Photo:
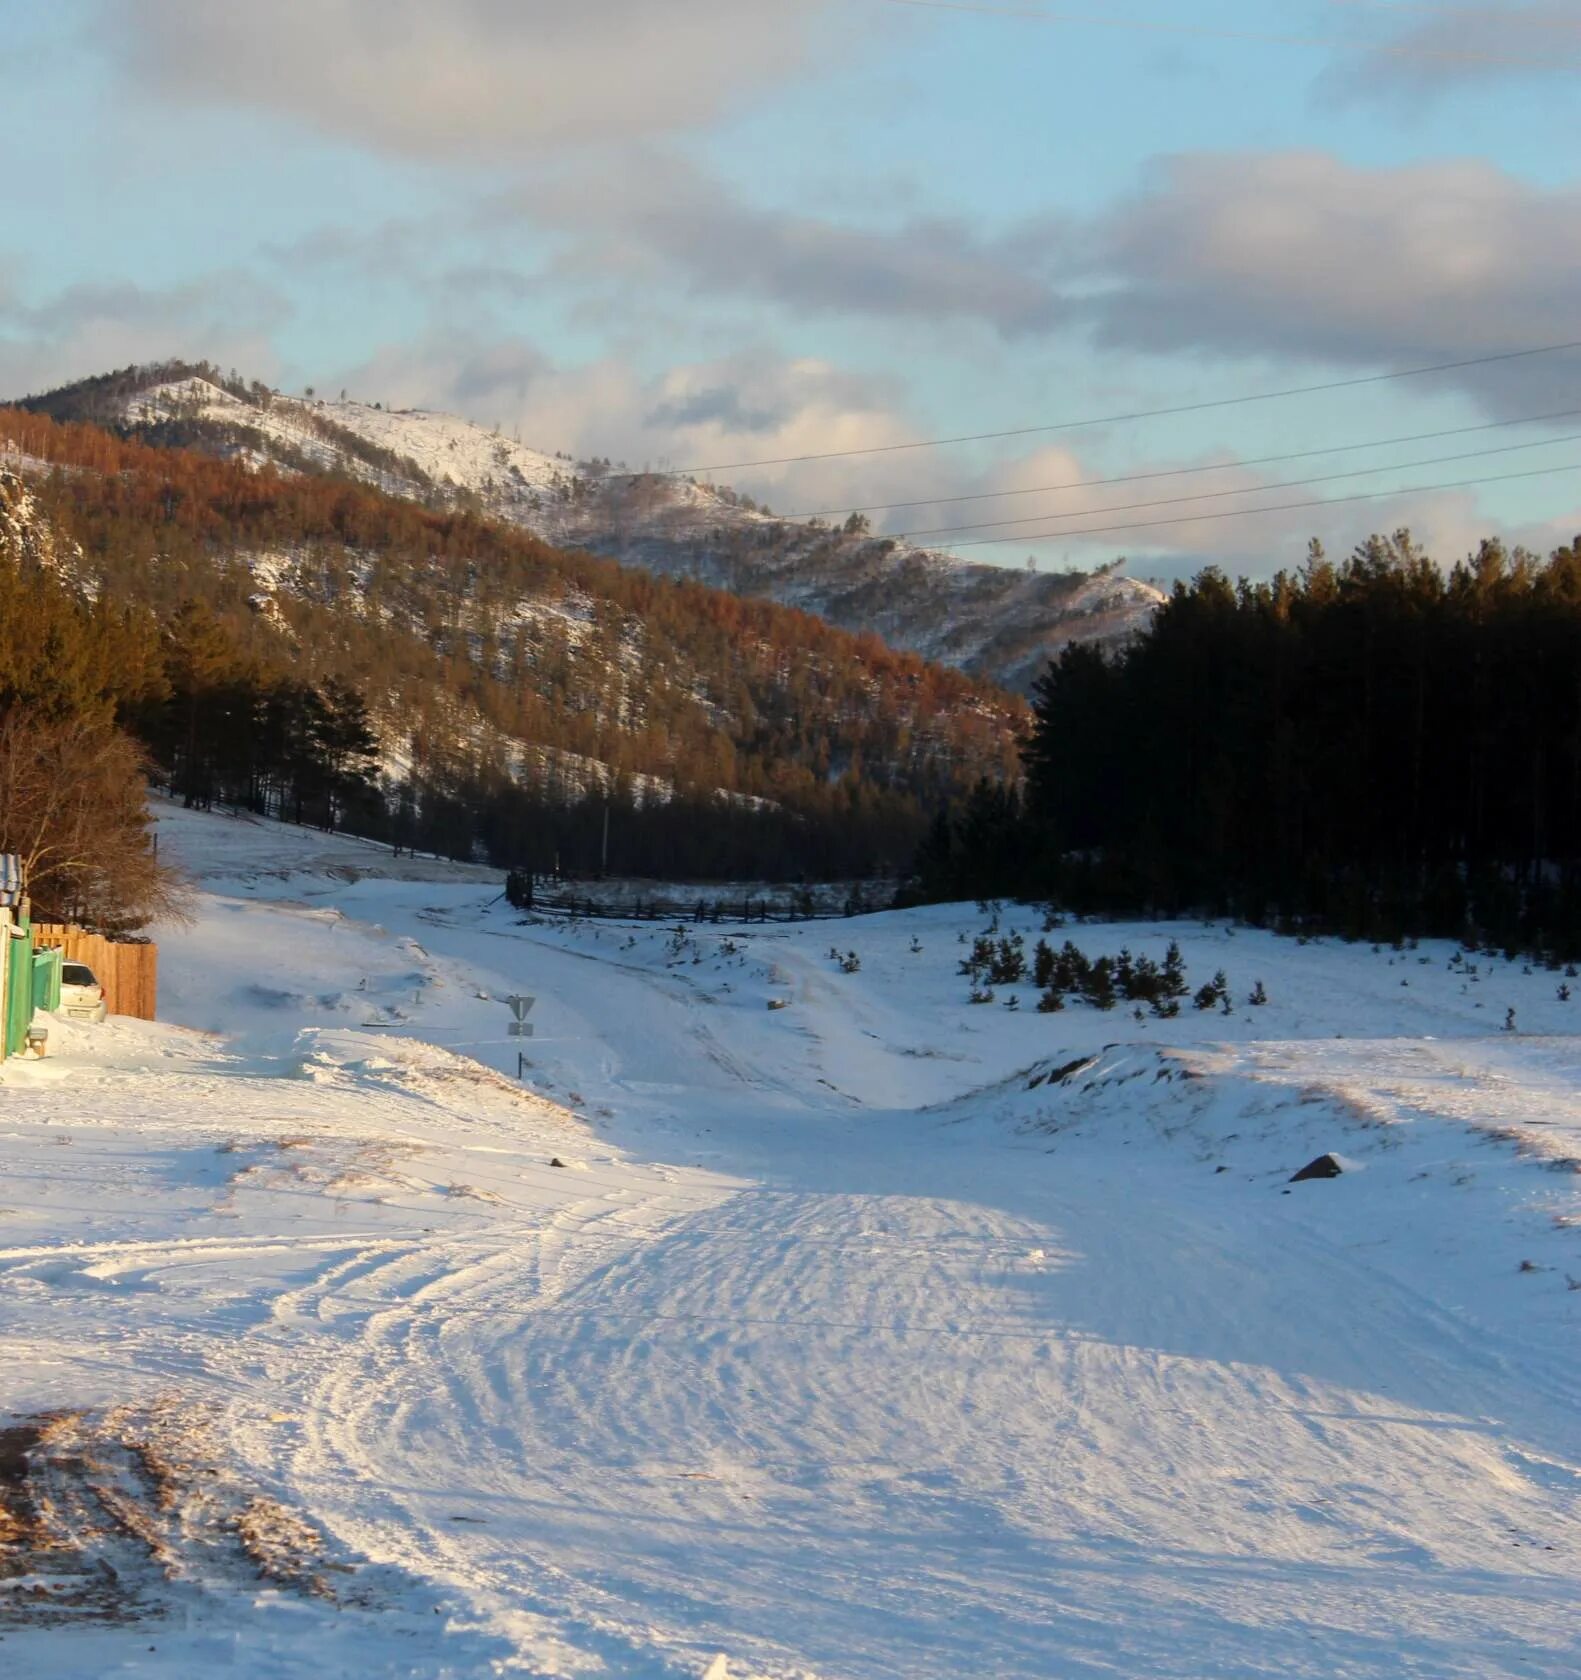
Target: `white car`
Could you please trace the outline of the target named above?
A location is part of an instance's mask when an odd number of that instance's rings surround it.
[[[70,1019],[101,1023],[106,1020],[108,1012],[104,990],[89,967],[83,963],[67,961],[63,963],[59,1011]]]

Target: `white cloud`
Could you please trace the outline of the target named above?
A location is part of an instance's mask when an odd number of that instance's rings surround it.
[[[0,400],[38,392],[75,379],[133,363],[176,358],[210,360],[224,367],[235,366],[249,377],[273,379],[279,366],[272,335],[289,317],[289,307],[277,293],[241,273],[226,271],[168,287],[143,287],[127,281],[72,285],[37,303],[26,303],[19,292],[0,289]]]
[[[957,549],[967,557],[1012,564],[1031,550],[1089,565],[1122,553],[1181,553],[1191,558],[1192,570],[1209,556],[1230,570],[1269,571],[1299,559],[1309,530],[1302,522],[1315,519],[1323,531],[1364,532],[1379,528],[1380,513],[1344,506],[1300,512],[1256,511],[1271,504],[1322,499],[1322,488],[1280,490],[1280,478],[1299,475],[1246,465],[1225,452],[1196,459],[1137,458],[1101,470],[1079,445],[1038,447],[983,474],[974,493],[1010,492],[1000,500],[940,504],[900,516],[908,532],[930,545]],[[1388,500],[1379,504],[1397,524]],[[1230,519],[1211,516],[1242,508]]]
[[[751,204],[740,192],[674,152],[650,150],[613,159],[594,156],[530,176],[479,212],[478,226],[491,231],[516,222],[557,235],[563,244],[553,269],[562,283],[627,289],[666,284],[687,297],[732,297],[770,303],[798,316],[824,313],[983,323],[1006,337],[1048,330],[1069,313],[1051,282],[1051,237],[1042,224],[1023,226],[1009,236],[991,237],[961,218],[909,216],[886,225],[864,225]]]
[[[722,358],[678,364],[646,377],[615,356],[572,366],[557,366],[528,340],[439,335],[415,345],[390,346],[330,382],[391,405],[446,409],[483,424],[499,424],[538,449],[610,457],[635,469],[667,470],[843,449],[869,449],[915,438],[893,386],[846,372],[821,359],[786,357],[757,348]],[[886,465],[867,456],[840,461],[792,463],[720,473],[719,478],[779,507],[837,505],[866,491],[866,499],[921,494],[938,469],[911,456]]]
[[[259,5],[217,0],[100,0],[104,43],[131,75],[162,98],[255,107],[278,112],[355,143],[429,159],[511,163],[551,142],[677,129],[708,121],[757,86],[796,73],[829,0],[598,0],[595,5],[552,0],[267,0]]]
[[[1189,515],[1266,503],[1317,500],[1388,481],[1368,479],[1280,491],[1278,480],[1301,476],[1300,469],[1253,468],[1224,453],[1183,460],[1142,457],[1101,465],[1096,438],[1037,446],[986,468],[951,452],[920,449],[720,470],[716,476],[786,514],[830,514],[877,503],[907,503],[872,514],[873,528],[988,561],[1017,566],[1034,549],[1043,562],[1088,567],[1129,552],[1137,575],[1186,576],[1212,561],[1234,574],[1264,575],[1300,564],[1310,535],[1341,557],[1370,533],[1409,526],[1439,559],[1453,563],[1493,531],[1542,551],[1581,529],[1581,512],[1510,527],[1482,512],[1473,490],[1416,493],[1200,522]],[[896,385],[859,377],[819,359],[782,357],[766,350],[678,365],[646,378],[615,359],[558,368],[526,341],[439,338],[414,349],[392,349],[335,381],[400,406],[440,407],[515,432],[531,445],[658,470],[906,445],[922,435]],[[1132,509],[1126,504],[1227,491],[1262,491],[1262,496]],[[1037,515],[1017,531],[967,528],[956,538],[924,531]],[[1078,487],[984,502],[951,503],[949,497],[1034,489],[1047,484]],[[1182,467],[1212,469],[1118,486],[1093,480]],[[1433,472],[1402,470],[1397,481],[1432,482]],[[1082,536],[1083,528],[1128,523],[1137,528]],[[967,538],[994,535],[1013,537],[994,546],[971,546]]]
[[[1321,151],[1182,155],[1161,161],[1144,191],[1089,224],[1083,265],[1101,284],[1084,306],[1104,344],[1148,351],[1206,351],[1252,357],[1303,358],[1389,370],[1492,354],[1581,337],[1581,187],[1537,187],[1479,161],[1459,160],[1367,169]],[[1501,363],[1442,377],[1502,414],[1560,406],[1575,394],[1579,357],[1572,355]]]
[[[1373,502],[1313,509],[1305,513],[1230,521],[1221,527],[1181,525],[1174,529],[1140,534],[1164,539],[1154,550],[1137,541],[1119,547],[1139,556],[1127,569],[1134,575],[1166,582],[1191,576],[1211,563],[1233,576],[1267,578],[1279,570],[1293,571],[1302,563],[1309,538],[1318,537],[1331,560],[1343,560],[1370,535],[1408,529],[1423,550],[1446,569],[1473,553],[1485,537],[1497,536],[1510,548],[1521,546],[1541,555],[1572,540],[1581,529],[1581,505],[1555,518],[1510,522],[1489,516],[1472,490],[1391,497]]]
[[[427,215],[392,219],[364,229],[324,225],[261,253],[285,275],[310,271],[337,284],[399,285],[424,296],[436,313],[557,297],[582,318],[618,332],[668,309],[696,317],[698,300],[739,302],[750,310],[765,305],[795,317],[839,315],[904,323],[952,321],[986,328],[1009,340],[1043,332],[1073,313],[1053,282],[1056,233],[1047,221],[1025,222],[1004,233],[990,233],[966,219],[912,214],[867,223],[768,208],[670,146],[591,147],[522,168],[510,187]]]
[[[1398,98],[1403,93],[1431,96],[1461,92],[1475,84],[1512,80],[1573,79],[1581,68],[1581,0],[1518,0],[1512,4],[1401,8],[1384,37],[1360,48],[1322,78],[1321,90],[1340,102],[1360,96]],[[1362,21],[1376,22],[1379,9],[1372,9],[1373,16]]]
[[[668,149],[626,149],[617,161],[598,151],[529,172],[511,188],[432,227],[401,223],[366,236],[322,232],[301,245],[304,259],[360,260],[372,272],[387,272],[392,252],[403,253],[402,272],[427,274],[437,253],[476,241],[499,294],[565,294],[601,323],[634,323],[656,308],[728,300],[802,317],[841,315],[903,326],[953,322],[1018,343],[1086,325],[1101,347],[1390,370],[1470,359],[1577,337],[1581,320],[1581,185],[1537,186],[1480,161],[1456,160],[1367,169],[1321,151],[1180,154],[1156,161],[1138,192],[1083,220],[1042,215],[993,233],[964,220],[916,217],[862,224],[771,210]],[[1461,388],[1501,415],[1566,406],[1580,357],[1508,361],[1424,380],[1401,389]],[[510,253],[531,239],[531,269],[514,271]]]

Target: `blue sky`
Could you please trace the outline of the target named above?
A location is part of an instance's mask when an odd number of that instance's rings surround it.
[[[451,408],[543,447],[673,466],[881,449],[727,475],[784,510],[907,501],[874,521],[889,530],[1040,516],[1016,541],[966,551],[1013,563],[1093,564],[1123,552],[1139,575],[1174,576],[1210,559],[1257,574],[1406,522],[1445,560],[1490,532],[1542,548],[1581,530],[1581,472],[1221,520],[1179,515],[1581,463],[1581,440],[1411,469],[1405,463],[1581,432],[1581,417],[1387,449],[1377,440],[1581,408],[1581,352],[1342,392],[948,449],[885,449],[929,437],[1081,418],[1410,368],[1581,336],[1581,0],[1468,6],[1141,0],[1123,10],[1007,0],[980,10],[841,0],[0,0],[0,396],[141,359],[207,356],[286,387]],[[1103,512],[1141,501],[1403,463],[1395,472],[1155,510]],[[943,497],[1217,465],[1179,480],[958,505]],[[1132,531],[1021,542],[1044,530],[1169,520]],[[1239,464],[1278,452],[1373,446],[1285,465]]]

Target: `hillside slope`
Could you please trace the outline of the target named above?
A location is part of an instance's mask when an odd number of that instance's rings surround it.
[[[1141,629],[1162,597],[1154,587],[1112,572],[1048,574],[987,565],[899,540],[772,516],[728,489],[680,477],[613,473],[608,462],[581,463],[543,453],[452,415],[339,401],[299,399],[180,364],[122,371],[27,400],[24,406],[63,420],[89,420],[156,442],[202,447],[306,471],[337,471],[433,505],[465,505],[511,521],[560,546],[574,546],[654,571],[800,607],[844,629],[877,633],[890,643],[1025,692],[1050,657],[1070,641],[1114,645]]]
[[[164,626],[165,665],[175,684],[210,657],[206,640],[221,634],[235,681],[249,663],[311,682],[346,685],[365,698],[379,739],[391,807],[413,803],[430,845],[482,846],[495,861],[588,868],[599,861],[605,800],[634,819],[616,823],[610,867],[630,874],[839,875],[905,868],[929,806],[985,777],[1013,774],[1025,709],[1007,693],[788,609],[558,550],[497,520],[449,508],[436,511],[344,479],[280,472],[185,449],[154,448],[14,410],[0,410],[0,450],[23,471],[6,504],[58,533],[53,576],[87,599],[150,615]],[[220,712],[233,711],[222,682],[212,690]],[[225,724],[247,749],[244,718]]]

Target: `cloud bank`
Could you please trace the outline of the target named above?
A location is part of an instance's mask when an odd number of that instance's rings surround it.
[[[1377,43],[1364,47],[1320,80],[1320,92],[1337,103],[1360,98],[1398,98],[1403,94],[1426,98],[1456,94],[1483,84],[1516,81],[1529,83],[1581,75],[1581,0],[1517,0],[1516,4],[1400,7],[1404,25]],[[1357,10],[1365,7],[1375,19],[1382,8],[1367,6],[1367,0],[1337,0],[1338,4]]]
[[[266,380],[274,377],[279,365],[273,337],[291,316],[290,306],[280,294],[242,271],[221,271],[168,287],[146,287],[125,281],[71,285],[31,305],[7,286],[0,268],[0,401],[38,392],[73,379],[125,365],[171,358],[207,359]]]
[[[119,66],[160,99],[266,110],[302,120],[324,133],[367,147],[432,161],[507,164],[534,154],[546,144],[686,128],[709,121],[757,87],[797,73],[829,0],[663,0],[597,0],[596,5],[537,0],[271,0],[235,5],[228,0],[100,0],[101,40]]]
[[[1368,170],[1321,151],[1181,155],[1158,162],[1142,191],[1088,225],[1082,263],[1098,288],[1083,305],[1100,343],[1118,348],[1288,358],[1395,370],[1581,338],[1581,188],[1535,186],[1481,162],[1458,160]],[[1458,371],[1443,377],[1500,415],[1563,405],[1576,394],[1581,357],[1574,354]]]

